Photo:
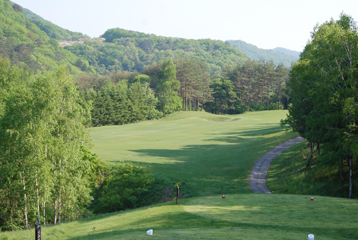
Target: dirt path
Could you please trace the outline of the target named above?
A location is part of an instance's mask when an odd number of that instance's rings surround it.
[[[292,139],[285,142],[275,147],[271,150],[258,159],[252,169],[249,180],[249,185],[252,191],[256,193],[271,193],[266,184],[266,178],[271,162],[277,157],[285,150],[294,145],[304,140],[305,139],[301,137],[297,137],[297,138]]]

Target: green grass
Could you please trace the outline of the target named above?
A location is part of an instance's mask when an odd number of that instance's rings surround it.
[[[310,155],[310,148],[307,148],[308,141],[304,141],[286,150],[272,162],[267,177],[267,187],[274,193],[303,194],[308,194],[339,197],[348,197],[349,177],[349,170],[346,162],[344,162],[344,181],[340,181],[339,161],[329,162],[324,159],[319,159],[316,150],[314,153],[313,158],[308,168],[306,168],[307,161]],[[358,191],[353,191],[353,198],[358,198]],[[355,180],[354,185],[358,184]],[[355,176],[356,173],[352,174]]]
[[[154,174],[159,174],[170,179],[173,184],[181,181],[181,192],[187,196],[198,196],[225,193],[250,193],[248,180],[251,169],[258,158],[275,146],[289,139],[294,138],[297,134],[290,132],[279,126],[279,121],[286,116],[287,111],[263,111],[231,116],[215,115],[203,112],[178,112],[160,120],[144,122],[120,126],[109,126],[90,129],[95,146],[93,151],[99,155],[102,160],[109,162],[129,161],[142,164],[149,165]]]
[[[318,239],[358,239],[358,200],[316,196],[314,201],[310,201],[308,195],[264,194],[255,194],[248,188],[248,180],[251,168],[259,157],[276,145],[297,135],[279,127],[279,120],[285,117],[286,111],[268,111],[249,113],[233,116],[218,116],[206,113],[188,112],[177,113],[163,119],[121,126],[111,126],[91,129],[91,133],[95,146],[94,150],[104,160],[109,162],[130,161],[151,166],[152,171],[170,179],[174,182],[182,182],[181,191],[190,196],[196,197],[180,199],[177,206],[174,201],[141,208],[100,215],[82,220],[42,228],[43,239],[246,239],[259,240],[307,239],[307,235],[311,233]],[[34,229],[23,231],[1,233],[0,240],[6,235],[13,239],[34,239]],[[145,236],[148,229],[154,229],[154,236]],[[276,186],[284,185],[282,180],[275,182]],[[220,194],[225,194],[226,198],[222,199]]]
[[[263,239],[267,240],[288,239],[307,239],[307,235],[311,233],[315,235],[316,239],[358,239],[357,227],[358,221],[358,201],[354,200],[315,196],[315,201],[310,201],[308,196],[304,195],[246,194],[229,195],[223,200],[220,195],[198,197],[182,200],[177,205],[173,202],[127,211],[123,211],[110,214],[101,215],[88,219],[42,228],[43,239],[173,239]],[[33,230],[4,233],[12,239],[33,239]],[[150,237],[145,235],[148,229],[154,229],[154,235]]]

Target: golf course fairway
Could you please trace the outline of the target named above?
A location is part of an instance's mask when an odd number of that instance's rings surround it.
[[[42,239],[253,239],[273,240],[294,239],[307,239],[308,234],[315,234],[315,240],[326,239],[358,239],[358,200],[309,195],[256,194],[251,191],[248,184],[250,172],[258,158],[277,145],[298,135],[281,127],[279,121],[286,116],[287,110],[248,113],[230,116],[217,115],[201,112],[178,112],[162,119],[120,126],[111,126],[92,128],[90,132],[94,143],[93,152],[97,153],[102,160],[113,163],[124,161],[129,161],[148,166],[154,174],[161,174],[172,181],[181,183],[180,189],[184,196],[177,205],[172,201],[131,210],[110,213],[52,226],[42,227]],[[34,229],[11,232],[0,233],[0,239],[34,239]],[[147,236],[146,232],[150,229],[154,231],[152,236]],[[227,198],[221,198],[222,193]],[[314,196],[314,202],[309,198]]]
[[[186,197],[216,194],[241,193],[251,193],[248,183],[250,172],[258,158],[277,145],[298,135],[281,127],[279,123],[281,119],[285,118],[287,111],[281,110],[279,111],[267,111],[247,113],[236,115],[216,115],[203,112],[178,112],[162,119],[120,126],[109,126],[90,129],[94,145],[93,152],[97,153],[102,160],[113,163],[123,161],[129,161],[149,166],[153,173],[162,175],[172,180],[173,184],[181,182],[181,191]]]

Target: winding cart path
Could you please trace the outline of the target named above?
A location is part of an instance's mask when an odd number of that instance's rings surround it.
[[[271,193],[271,192],[267,187],[266,182],[266,178],[271,162],[277,157],[284,151],[290,147],[296,144],[305,140],[305,139],[301,137],[297,137],[297,138],[292,139],[285,142],[275,147],[258,159],[252,169],[249,180],[249,185],[252,191],[256,193]]]

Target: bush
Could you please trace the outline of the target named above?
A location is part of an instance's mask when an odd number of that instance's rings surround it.
[[[147,169],[130,163],[122,163],[112,167],[97,189],[95,190],[94,199],[90,208],[96,213],[104,213],[117,211],[141,206],[144,202],[145,194],[149,192],[150,185],[154,180]]]

